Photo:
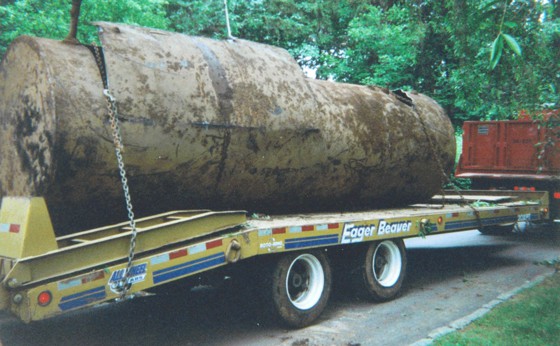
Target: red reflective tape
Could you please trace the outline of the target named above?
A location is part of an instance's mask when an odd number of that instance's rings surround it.
[[[208,250],[217,247],[222,246],[222,239],[217,239],[219,240],[216,240],[206,243],[206,249]]]
[[[272,230],[272,234],[282,234],[286,233],[286,228],[275,228]]]
[[[312,231],[314,230],[314,226],[312,225],[308,225],[306,226],[302,226],[302,231]]]
[[[459,217],[459,213],[458,212],[454,212],[453,214],[452,212],[452,217]]]
[[[19,233],[20,231],[20,225],[12,224],[11,223],[9,230],[10,233]]]
[[[556,199],[560,199],[560,192],[554,192],[553,196],[555,200]]]
[[[186,256],[188,255],[188,250],[186,249],[182,249],[180,250],[179,250],[169,253],[169,258],[170,260]]]
[[[340,224],[338,223],[330,223],[332,224],[328,224],[328,229],[336,229],[340,228]]]

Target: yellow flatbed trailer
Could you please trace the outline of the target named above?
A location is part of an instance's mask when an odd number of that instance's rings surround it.
[[[266,291],[275,312],[286,324],[295,327],[309,325],[322,313],[330,294],[332,279],[330,263],[336,259],[330,255],[341,249],[355,264],[356,290],[374,300],[390,300],[398,294],[405,276],[406,256],[403,238],[475,229],[512,226],[519,221],[548,221],[548,192],[491,191],[470,191],[459,194],[449,191],[443,196],[435,196],[432,204],[414,205],[406,208],[353,212],[260,217],[248,220],[244,211],[211,212],[206,210],[169,212],[137,220],[137,236],[133,263],[126,278],[129,296],[151,288],[189,277],[195,276],[248,259],[263,258],[258,264],[269,266]],[[24,322],[35,321],[109,301],[118,301],[121,294],[118,284],[122,281],[128,264],[129,246],[132,231],[127,222],[55,238],[45,201],[41,198],[4,197],[0,213],[0,310],[8,310]],[[468,203],[481,200],[485,206],[472,207]],[[437,203],[445,199],[445,207]]]

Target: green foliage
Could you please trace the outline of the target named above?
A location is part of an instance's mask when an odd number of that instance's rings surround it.
[[[530,288],[512,299],[502,304],[480,319],[476,321],[463,330],[455,332],[434,340],[433,345],[527,345],[558,345],[560,330],[560,315],[558,311],[560,307],[560,274],[555,274],[536,287]]]
[[[394,6],[385,11],[378,7],[368,6],[367,11],[350,22],[348,32],[349,39],[344,65],[352,64],[342,73],[337,75],[338,79],[363,84],[387,86],[391,88],[402,88],[411,89],[415,82],[414,70],[419,52],[419,46],[425,36],[425,26],[421,24],[417,25],[411,25],[411,14],[407,8]]]
[[[0,22],[2,30],[0,32],[0,55],[3,55],[9,43],[19,35],[29,35],[57,39],[63,39],[69,31],[71,0],[54,0],[50,1],[34,0],[17,0],[10,4],[0,7]],[[97,40],[96,29],[87,23],[98,21],[106,21],[133,24],[163,29],[167,29],[169,25],[169,20],[166,16],[166,0],[98,0],[94,1],[84,0],[81,7],[80,24],[78,39],[84,43],[90,43]]]
[[[532,110],[560,107],[560,6],[559,1],[453,0],[228,0],[232,34],[237,37],[287,48],[305,71],[311,71],[317,78],[364,84],[374,84],[395,89],[414,89],[433,97],[444,107],[457,126],[466,120],[513,118],[521,109]],[[83,0],[78,39],[87,44],[96,39],[95,28],[85,24],[92,21],[106,21],[121,22],[222,39],[227,37],[223,0]],[[9,43],[17,36],[23,34],[62,39],[68,31],[71,0],[2,0],[0,10],[0,56],[4,53]]]

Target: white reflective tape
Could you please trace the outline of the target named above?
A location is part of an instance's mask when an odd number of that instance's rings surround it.
[[[258,231],[258,235],[259,237],[266,236],[271,236],[272,234],[272,229],[270,228],[268,229],[259,229]]]
[[[10,224],[0,224],[0,232],[8,233],[10,228]]]
[[[168,260],[169,262],[169,254],[163,254],[154,257],[150,260],[151,264],[151,265],[155,265],[167,262]]]
[[[206,251],[206,244],[197,244],[199,245],[195,245],[188,248],[188,253],[190,254],[194,254]]]
[[[82,280],[80,279],[73,279],[71,280],[63,281],[58,283],[58,289],[59,291],[67,289],[74,287],[79,286],[82,284]]]
[[[302,227],[300,226],[293,226],[289,228],[289,232],[292,233],[298,233],[302,232]]]

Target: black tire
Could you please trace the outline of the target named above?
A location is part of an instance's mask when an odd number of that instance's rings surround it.
[[[483,227],[479,229],[479,232],[485,235],[508,235],[512,234],[515,226],[515,224],[511,224],[513,225],[498,225]]]
[[[301,328],[310,325],[320,316],[327,304],[331,292],[332,278],[330,266],[326,256],[321,251],[309,251],[305,252],[289,253],[282,256],[275,265],[272,277],[272,297],[275,312],[284,323],[290,327]]]
[[[358,269],[354,274],[354,282],[358,295],[363,298],[375,301],[387,301],[395,298],[400,292],[405,277],[407,262],[406,251],[404,243],[402,239],[394,239],[371,243],[366,250],[361,252],[361,263]]]

